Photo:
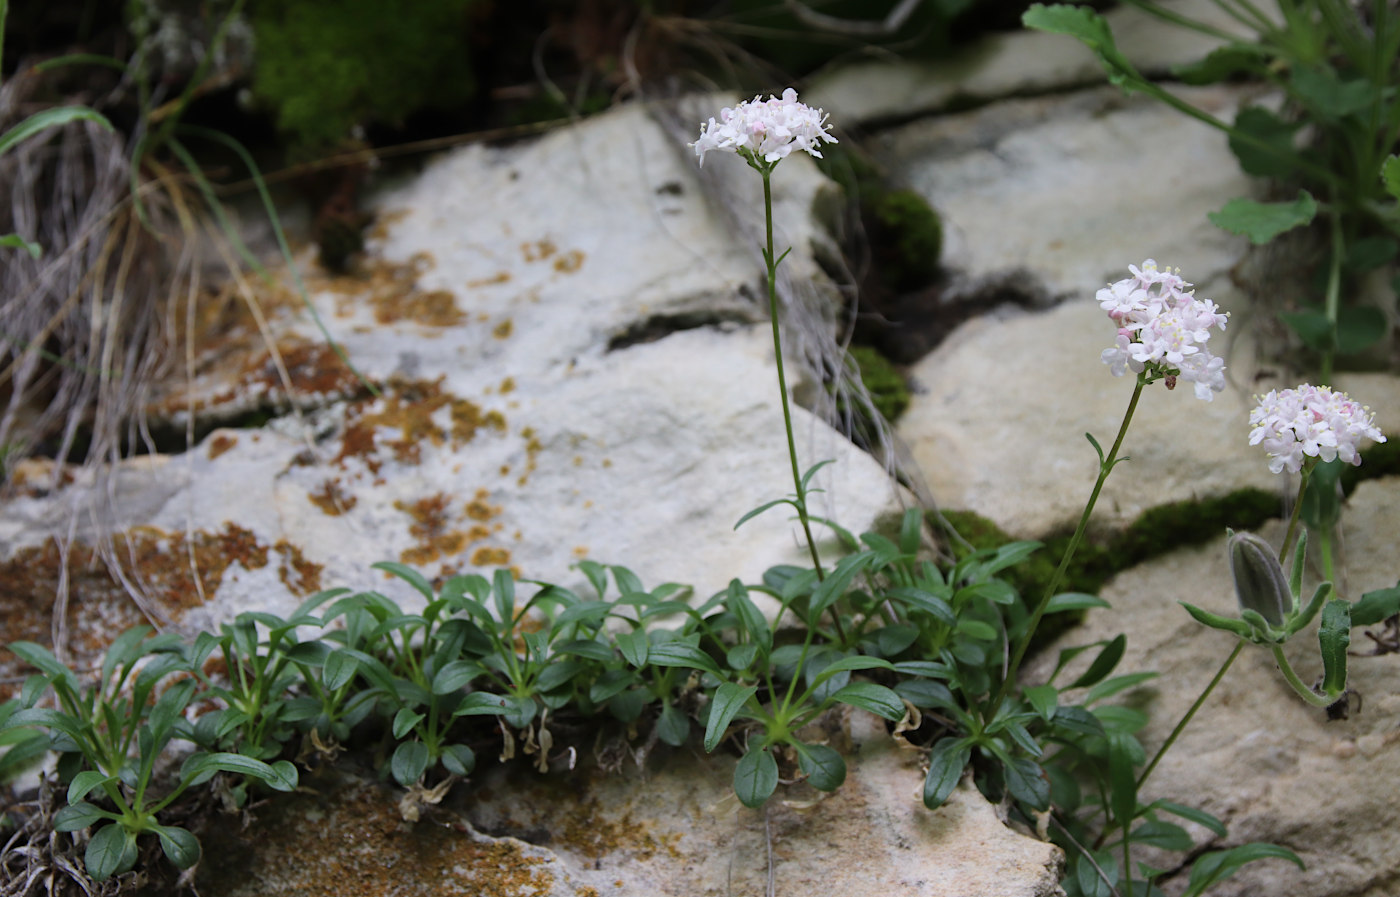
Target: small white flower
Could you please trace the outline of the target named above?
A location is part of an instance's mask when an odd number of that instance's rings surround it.
[[[1374,422],[1374,414],[1342,392],[1335,392],[1329,388],[1303,384],[1296,389],[1274,390],[1263,396],[1256,396],[1259,405],[1251,412],[1250,422],[1253,427],[1249,439],[1250,445],[1262,445],[1270,458],[1270,470],[1276,474],[1286,469],[1293,473],[1299,472],[1308,457],[1329,461],[1337,458],[1354,465],[1361,464],[1358,449],[1363,438],[1384,443],[1386,439]]]
[[[1195,297],[1189,284],[1169,269],[1159,269],[1153,259],[1146,259],[1141,267],[1129,265],[1132,276],[1098,291],[1095,298],[1119,329],[1115,346],[1104,351],[1101,357],[1114,376],[1122,376],[1128,369],[1140,374],[1145,370],[1166,379],[1169,388],[1177,377],[1195,384],[1196,397],[1209,401],[1224,388],[1224,363],[1204,346],[1214,329],[1224,330],[1228,319],[1212,301]]]
[[[705,153],[713,150],[734,152],[772,166],[795,150],[803,150],[821,159],[820,142],[836,143],[836,139],[829,132],[825,113],[797,101],[796,91],[788,87],[780,99],[772,96],[765,102],[758,96],[733,108],[722,108],[718,122],[713,118],[702,125],[699,139],[693,145],[702,166]]]

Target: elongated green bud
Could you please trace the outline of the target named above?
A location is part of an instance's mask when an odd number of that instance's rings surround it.
[[[1227,549],[1240,610],[1256,611],[1271,627],[1282,627],[1293,606],[1294,601],[1287,577],[1271,546],[1263,539],[1251,533],[1229,531]]]

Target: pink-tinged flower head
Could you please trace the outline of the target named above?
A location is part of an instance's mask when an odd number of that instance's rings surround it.
[[[713,118],[702,125],[699,139],[693,145],[702,165],[705,153],[713,150],[734,152],[771,165],[786,157],[794,150],[803,150],[820,159],[821,142],[836,143],[836,138],[831,135],[823,111],[798,102],[796,91],[788,87],[780,99],[772,96],[764,102],[758,96],[733,108],[722,108],[718,122]]]
[[[1360,465],[1358,448],[1362,438],[1384,443],[1386,439],[1374,422],[1374,414],[1342,392],[1335,392],[1329,388],[1303,384],[1296,389],[1272,390],[1262,397],[1256,396],[1258,404],[1251,413],[1250,422],[1253,427],[1249,439],[1250,445],[1262,445],[1270,457],[1270,470],[1277,474],[1285,469],[1293,473],[1299,472],[1308,457],[1329,461],[1339,458],[1353,465]]]
[[[1170,388],[1179,379],[1194,383],[1196,397],[1209,401],[1224,388],[1223,362],[1205,347],[1213,329],[1224,330],[1228,319],[1213,302],[1195,297],[1190,284],[1169,269],[1159,269],[1155,261],[1149,258],[1140,266],[1128,266],[1132,276],[1097,291],[1096,300],[1118,328],[1117,344],[1101,353],[1113,376],[1148,371],[1163,378]]]

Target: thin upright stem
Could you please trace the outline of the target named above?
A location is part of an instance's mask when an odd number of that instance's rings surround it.
[[[1279,551],[1279,558],[1280,564],[1285,563],[1287,555],[1293,545],[1294,535],[1299,521],[1302,504],[1312,467],[1304,466],[1300,473],[1300,483],[1298,491],[1285,535]]]
[[[1112,447],[1107,456],[1102,457],[1098,477],[1081,516],[1076,530],[1067,547],[1059,565],[1031,616],[1024,632],[1017,642],[1005,675],[990,706],[994,712],[1001,704],[1016,678],[1020,664],[1051,599],[1061,584],[1070,563],[1083,538],[1094,507],[1102,489],[1115,463],[1146,382],[1146,374],[1139,374],[1131,399]]]
[[[1225,675],[1241,652],[1246,642],[1242,640],[1237,640],[1235,646],[1209,683],[1174,728],[1137,780],[1136,788],[1140,791],[1145,783],[1160,761],[1172,746]]]
[[[759,169],[763,180],[766,230],[766,252],[770,313],[780,395],[792,474],[795,488],[796,507],[819,582],[824,579],[824,574],[811,529],[797,456],[783,360],[780,330],[780,320],[776,285],[778,260],[775,255],[773,229],[773,220],[770,169]],[[839,633],[841,624],[836,617],[836,625]]]

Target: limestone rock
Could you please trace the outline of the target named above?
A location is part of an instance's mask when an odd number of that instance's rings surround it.
[[[1354,656],[1349,660],[1350,686],[1362,694],[1362,706],[1345,721],[1326,722],[1324,713],[1298,699],[1280,676],[1267,649],[1247,647],[1148,783],[1143,799],[1167,798],[1205,809],[1225,821],[1230,833],[1216,848],[1262,840],[1278,843],[1298,853],[1309,866],[1305,873],[1282,861],[1254,864],[1211,892],[1226,897],[1284,893],[1301,897],[1391,894],[1400,869],[1393,847],[1400,811],[1387,784],[1400,775],[1400,692],[1395,674],[1400,655]],[[1236,613],[1223,536],[1204,547],[1179,550],[1115,577],[1101,593],[1114,608],[1091,612],[1087,622],[1047,650],[1027,673],[1026,682],[1042,681],[1060,648],[1128,634],[1128,650],[1116,673],[1150,670],[1164,674],[1124,699],[1150,712],[1151,723],[1139,736],[1151,754],[1219,668],[1232,646],[1231,636],[1196,624],[1176,602],[1184,599],[1215,613]],[[1400,478],[1361,482],[1342,517],[1346,599],[1355,600],[1366,591],[1394,586],[1400,572],[1395,563],[1394,534],[1400,527]],[[1300,677],[1310,683],[1321,671],[1314,625],[1291,640],[1286,650]],[[1366,654],[1373,644],[1354,630],[1352,651]],[[1276,545],[1284,526],[1277,521],[1261,533]]]
[[[919,752],[897,747],[874,717],[854,711],[846,728],[833,734],[850,760],[850,775],[840,790],[825,796],[801,786],[781,789],[765,810],[748,810],[735,800],[730,786],[735,758],[720,751],[710,756],[659,748],[641,776],[629,762],[617,773],[601,772],[582,756],[577,770],[558,769],[543,776],[521,766],[499,767],[472,783],[458,785],[442,806],[413,827],[392,818],[392,796],[356,790],[348,794],[356,809],[347,813],[340,795],[330,797],[315,819],[299,797],[244,842],[274,845],[260,850],[231,847],[247,876],[212,875],[198,886],[207,897],[317,893],[297,890],[309,882],[334,894],[339,885],[370,897],[393,892],[378,884],[384,866],[401,870],[396,881],[435,881],[434,893],[471,893],[472,878],[501,870],[529,871],[540,896],[612,894],[618,897],[711,897],[765,893],[770,873],[776,895],[840,894],[844,897],[897,894],[912,897],[1053,897],[1064,894],[1058,887],[1059,849],[1008,829],[991,806],[966,783],[935,813],[922,807]],[[298,831],[306,825],[317,831],[344,826],[355,834],[352,850],[316,850],[318,876],[308,877],[292,856],[280,859],[278,830]],[[458,858],[462,851],[486,856],[470,867]]]

